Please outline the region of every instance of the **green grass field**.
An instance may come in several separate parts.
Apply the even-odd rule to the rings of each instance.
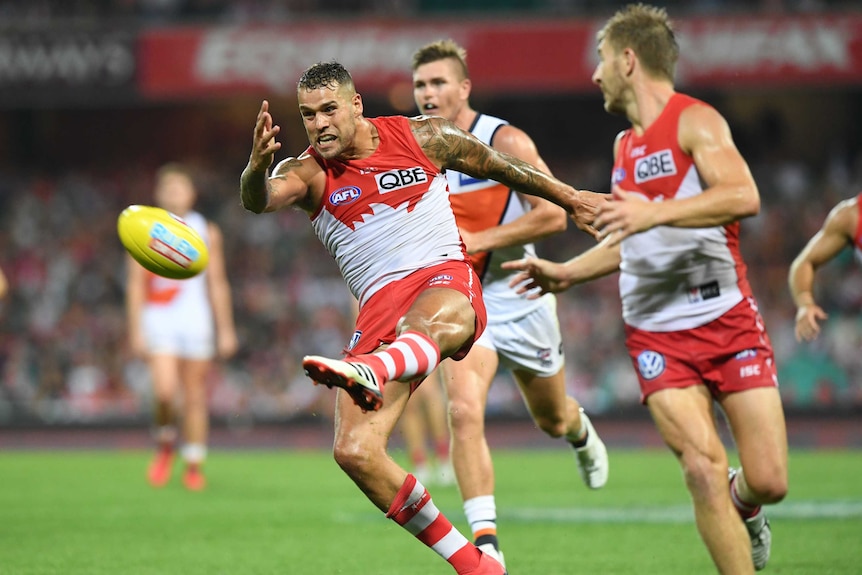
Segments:
[[[0,575],[246,575],[316,575],[339,574],[382,575],[451,575],[454,570],[376,510],[332,462],[328,453],[306,452],[214,451],[208,462],[209,489],[201,493],[187,493],[176,480],[163,490],[152,490],[143,480],[148,452],[0,452]],[[499,451],[495,454],[501,543],[512,575],[627,574],[691,575],[714,572],[697,535],[677,464],[666,451],[612,451],[611,478],[605,489],[591,493],[581,483],[567,451]],[[770,509],[774,538],[772,559],[765,573],[788,575],[862,574],[862,453],[849,451],[791,453],[791,494],[783,504]],[[431,488],[433,499],[463,532],[467,532],[456,488]]]

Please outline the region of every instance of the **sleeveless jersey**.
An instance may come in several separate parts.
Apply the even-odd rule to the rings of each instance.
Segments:
[[[449,187],[450,201],[459,226],[469,232],[476,232],[514,221],[532,208],[521,195],[494,180],[480,180],[459,172],[447,170],[446,175]],[[533,243],[499,249],[492,252],[483,252],[469,256],[482,285],[483,296],[487,311],[489,324],[502,323],[525,316],[542,304],[541,300],[528,300],[509,286],[509,280],[517,273],[501,269],[502,262],[536,255]],[[490,145],[494,135],[501,126],[509,124],[504,120],[491,116],[478,114],[471,128],[471,133],[484,143]]]
[[[402,115],[369,119],[378,130],[379,146],[370,157],[357,160],[323,159],[310,146],[306,152],[314,157],[326,174],[326,188],[320,205],[311,217],[315,233],[337,263],[350,290],[362,305],[376,292],[391,282],[402,279],[415,271],[452,260],[465,261],[466,257],[446,190],[446,179],[442,172],[429,160],[411,132],[408,119]]]
[[[853,246],[855,255],[860,264],[862,261],[862,193],[857,195],[858,220],[857,227],[854,236]]]
[[[728,225],[705,228],[686,228],[659,226],[627,238],[622,242],[619,284],[624,322],[642,330],[663,332],[690,329],[703,325],[721,316],[751,293],[739,248],[739,221]],[[652,202],[693,197],[703,192],[701,180],[692,157],[681,150],[678,141],[678,123],[682,111],[692,105],[706,105],[701,101],[682,94],[674,94],[656,121],[640,136],[630,129],[622,133],[612,175],[612,183],[625,190],[635,192]]]
[[[185,280],[178,280],[162,277],[147,271],[145,298],[145,305],[147,309],[161,314],[165,321],[179,325],[186,325],[190,323],[211,321],[212,314],[206,281],[206,269],[199,274]],[[181,217],[187,224],[200,234],[204,241],[208,245],[208,236],[207,221],[204,216],[197,212],[193,211]]]

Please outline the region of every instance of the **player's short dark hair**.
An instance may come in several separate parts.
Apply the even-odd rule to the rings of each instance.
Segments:
[[[628,5],[614,14],[597,34],[598,39],[617,52],[630,48],[636,53],[645,70],[652,76],[673,81],[679,54],[679,49],[672,24],[665,9],[639,3]]]
[[[326,87],[334,89],[340,87],[354,87],[353,80],[350,74],[343,65],[333,60],[334,61],[316,63],[305,70],[298,81],[297,89],[313,90]]]
[[[469,79],[469,73],[466,61],[467,57],[467,51],[453,40],[448,39],[432,42],[421,47],[414,53],[412,61],[412,70],[415,71],[419,66],[441,60],[446,59],[451,59],[455,61],[459,64],[462,74],[462,79]]]

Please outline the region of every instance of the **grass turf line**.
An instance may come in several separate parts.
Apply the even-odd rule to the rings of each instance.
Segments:
[[[212,452],[207,468],[209,485],[204,493],[187,493],[180,484],[178,465],[172,482],[162,490],[150,489],[144,478],[148,452],[0,452],[0,575],[219,575],[271,574],[452,575],[451,567],[378,512],[336,466],[327,452]],[[569,450],[495,451],[500,538],[511,571],[517,575],[624,574],[684,575],[714,571],[690,520],[665,521],[619,520],[622,510],[687,509],[688,500],[676,462],[666,450],[611,450],[611,476],[605,489],[590,492],[580,481]],[[860,515],[799,517],[776,508],[773,530],[774,544],[769,571],[781,575],[858,573],[862,552],[857,542],[862,524]],[[858,508],[862,499],[862,457],[855,451],[793,451],[790,460],[790,490],[786,509],[840,501]],[[456,488],[429,488],[435,501],[463,533],[468,533]],[[567,519],[543,521],[542,509]],[[587,522],[578,518],[578,509],[597,517]],[[615,519],[602,521],[602,509]]]

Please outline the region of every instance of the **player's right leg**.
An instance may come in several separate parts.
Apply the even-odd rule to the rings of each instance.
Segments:
[[[496,508],[494,497],[495,484],[493,462],[485,434],[485,410],[489,389],[497,370],[498,360],[496,351],[485,346],[491,344],[481,337],[464,359],[457,361],[448,360],[440,366],[448,398],[451,445],[450,454],[463,503],[466,518],[471,527],[475,544],[502,562],[497,535]]]
[[[721,401],[736,442],[742,467],[733,477],[731,483],[731,496],[735,506],[746,525],[752,544],[752,557],[757,570],[764,569],[769,558],[771,543],[771,529],[762,505],[778,503],[785,497],[788,489],[788,463],[786,430],[780,396],[777,387],[763,387],[728,394]]]
[[[715,425],[712,396],[703,385],[681,388],[667,388],[649,394],[647,404],[657,427],[664,440],[677,457],[682,467],[686,485],[693,501],[697,528],[720,573],[742,575],[754,573],[751,557],[751,547],[748,535],[734,508],[727,486],[727,456]]]
[[[575,398],[566,394],[564,369],[560,367],[556,374],[547,377],[523,370],[515,370],[514,373],[531,415],[539,428],[551,437],[565,437],[575,452],[575,460],[583,482],[591,489],[599,489],[607,483],[609,472],[609,461],[606,447],[586,414]]]
[[[184,359],[180,365],[183,390],[183,440],[182,457],[185,463],[185,470],[183,476],[183,483],[188,490],[199,491],[204,488],[206,483],[203,471],[203,466],[207,451],[207,444],[209,428],[209,416],[208,395],[206,385],[206,376],[211,366],[211,361],[207,359]]]
[[[377,411],[364,412],[341,390],[337,393],[334,456],[337,463],[376,506],[397,523],[448,561],[460,575],[501,575],[505,572],[501,566],[488,563],[479,550],[467,540],[435,506],[427,490],[415,477],[401,468],[387,453],[388,439],[400,416],[409,397],[409,384],[395,381],[385,387],[383,406]],[[412,572],[422,569],[408,569]]]
[[[175,403],[177,390],[179,385],[179,358],[174,355],[166,353],[152,353],[148,359],[148,364],[153,387],[154,403],[154,409],[153,418],[156,443],[156,452],[148,468],[147,476],[150,484],[156,487],[163,487],[169,480],[171,475],[177,436]]]

